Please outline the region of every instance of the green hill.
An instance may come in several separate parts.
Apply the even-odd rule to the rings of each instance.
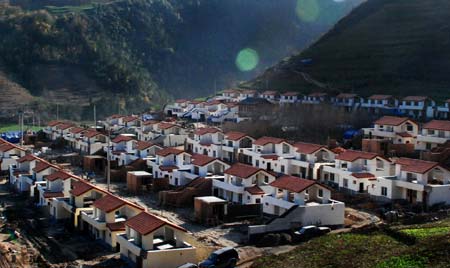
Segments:
[[[97,103],[99,112],[105,114],[118,111],[118,106],[124,112],[162,105],[170,98],[203,96],[214,92],[214,88],[219,89],[249,79],[286,56],[298,51],[314,41],[337,21],[363,0],[332,1],[298,0],[114,0],[10,0],[11,5],[0,5],[0,65],[4,66],[4,72],[14,81],[30,91],[34,96],[41,96],[40,101],[62,104],[60,112],[71,116],[75,114],[90,115],[92,104]],[[303,10],[313,10],[314,16],[301,17]],[[247,63],[249,50],[253,61],[250,67]],[[244,56],[237,65],[237,55]]]
[[[309,92],[318,90],[331,92],[336,91],[355,92],[365,96],[374,93],[387,93],[401,96],[417,94],[425,94],[441,99],[450,97],[450,76],[448,72],[450,66],[450,0],[434,0],[430,1],[416,0],[368,0],[344,18],[330,31],[317,42],[300,53],[267,70],[264,74],[249,82],[246,86],[265,88],[267,84],[272,88],[283,90],[294,90]]]

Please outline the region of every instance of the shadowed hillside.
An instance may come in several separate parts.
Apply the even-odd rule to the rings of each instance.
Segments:
[[[444,0],[423,1],[419,0],[370,0],[356,8],[353,12],[343,19],[328,33],[316,43],[301,53],[269,69],[261,76],[245,85],[263,88],[268,84],[273,88],[281,90],[296,90],[307,92],[318,90],[327,91],[340,91],[355,92],[365,96],[374,93],[388,93],[398,95],[428,94],[439,99],[448,98],[450,93],[450,77],[448,73],[450,65],[450,1]]]

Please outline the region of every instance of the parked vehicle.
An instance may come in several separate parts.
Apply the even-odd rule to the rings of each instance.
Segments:
[[[294,232],[294,234],[295,240],[299,241],[303,241],[329,233],[332,230],[328,227],[319,227],[312,225],[310,226],[306,226],[302,227],[299,231]]]
[[[234,268],[239,260],[239,256],[237,250],[231,247],[227,247],[218,250],[214,252],[205,260],[199,264],[199,268]]]
[[[176,268],[197,268],[199,267],[195,264],[191,263],[187,263],[178,267]]]

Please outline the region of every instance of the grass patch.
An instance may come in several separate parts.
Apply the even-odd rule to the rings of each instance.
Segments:
[[[403,256],[398,256],[392,257],[389,259],[377,265],[376,268],[425,268],[428,261],[426,257],[415,256],[415,257],[407,255]]]
[[[0,125],[0,133],[15,131],[20,131],[20,125],[16,124],[10,124],[8,125]],[[35,131],[38,131],[42,129],[42,127],[32,126],[24,126],[24,130],[31,129]]]
[[[432,236],[440,236],[445,235],[450,233],[450,227],[433,227],[429,228],[422,228],[408,229],[404,229],[400,231],[403,232],[409,235],[411,235],[417,238],[424,238]]]

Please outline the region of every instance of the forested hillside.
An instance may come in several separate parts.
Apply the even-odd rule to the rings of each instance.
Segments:
[[[339,91],[359,93],[364,96],[375,93],[401,95],[429,95],[441,100],[450,96],[450,78],[448,71],[450,67],[450,1],[444,0],[423,1],[419,0],[368,0],[339,22],[335,27],[316,43],[302,52],[276,65],[246,85],[263,89],[268,85],[272,88],[282,90],[296,90],[306,93],[313,91]]]
[[[280,59],[303,48],[328,30],[334,23],[363,0],[340,1],[292,0],[134,0],[98,1],[11,0],[11,5],[2,5],[0,10],[0,66],[9,79],[20,85],[36,96],[41,96],[39,102],[62,103],[62,112],[82,115],[90,112],[90,106],[98,103],[100,113],[127,112],[164,104],[169,99],[176,97],[194,97],[213,93],[215,89],[234,85],[240,81],[248,79]]]

